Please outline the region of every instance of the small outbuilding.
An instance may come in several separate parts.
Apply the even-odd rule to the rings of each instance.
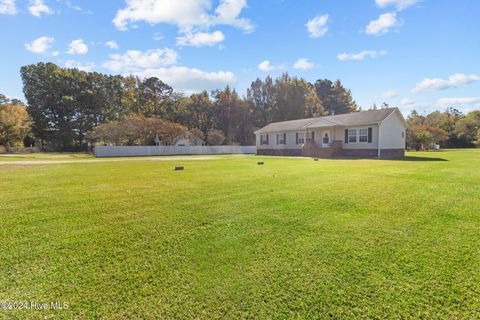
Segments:
[[[186,131],[180,135],[175,138],[174,146],[205,146],[206,144],[204,140],[200,137],[189,131]]]

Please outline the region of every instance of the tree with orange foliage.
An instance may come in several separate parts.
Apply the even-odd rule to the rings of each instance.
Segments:
[[[10,151],[12,146],[16,146],[21,144],[23,140],[28,134],[30,131],[30,119],[25,107],[19,104],[2,104],[0,107],[0,144],[4,145],[7,151]]]
[[[161,141],[168,145],[173,144],[176,138],[187,130],[185,127],[179,124],[167,121],[157,117],[146,117],[142,115],[135,114],[126,117],[122,120],[118,121],[114,121],[99,125],[89,132],[86,137],[89,142],[97,142],[116,145],[153,145],[157,134]]]

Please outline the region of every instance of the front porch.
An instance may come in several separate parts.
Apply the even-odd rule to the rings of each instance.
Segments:
[[[342,151],[343,147],[343,141],[336,138],[335,135],[335,127],[323,125],[315,128],[308,129],[306,134],[307,138],[303,147],[302,148],[302,155],[310,157],[339,157],[343,155]]]
[[[333,141],[328,143],[324,143],[324,141],[319,142],[311,141],[311,140],[306,142],[302,149],[302,155],[308,157],[341,157],[343,154],[343,147],[342,141],[336,140],[338,141]]]

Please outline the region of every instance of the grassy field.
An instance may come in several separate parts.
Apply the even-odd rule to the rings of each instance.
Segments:
[[[412,153],[403,161],[363,160],[322,160],[244,156],[226,156],[204,161],[133,161],[24,165],[12,163],[0,165],[0,301],[67,302],[69,308],[62,310],[0,310],[0,318],[13,319],[60,318],[70,319],[195,318],[199,319],[286,318],[363,318],[368,319],[401,318],[480,319],[480,150],[459,150],[427,153]],[[185,171],[173,171],[175,165],[185,165]],[[257,166],[258,159],[266,162],[264,166]]]
[[[93,155],[86,153],[25,153],[23,154],[0,154],[0,162],[13,161],[36,161],[53,160],[51,161],[58,160],[70,160],[89,159],[93,159]]]

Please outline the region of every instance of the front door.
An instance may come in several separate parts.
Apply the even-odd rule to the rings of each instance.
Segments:
[[[327,148],[330,146],[330,130],[328,129],[322,131],[322,147]]]

